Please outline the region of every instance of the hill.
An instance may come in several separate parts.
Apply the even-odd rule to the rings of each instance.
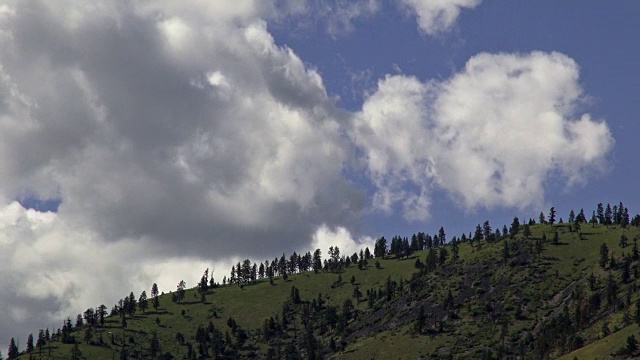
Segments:
[[[422,233],[409,238],[394,237],[382,250],[383,241],[379,239],[372,254],[340,255],[332,248],[321,267],[311,272],[313,255],[283,257],[266,264],[265,272],[245,263],[234,269],[233,284],[215,284],[205,274],[198,287],[158,295],[158,309],[153,309],[151,296],[145,309],[140,306],[138,295],[123,299],[101,320],[97,309],[89,309],[81,322],[69,318],[63,327],[35,342],[33,351],[20,353],[19,359],[207,358],[368,359],[416,359],[420,358],[477,359],[522,358],[602,359],[634,357],[640,354],[632,339],[640,339],[639,255],[637,241],[640,237],[637,218],[630,222],[621,216],[601,224],[578,215],[576,222],[553,224],[530,221],[523,226],[514,221],[508,231],[493,231],[488,222],[477,227],[475,233],[445,241],[444,231],[432,237]]]

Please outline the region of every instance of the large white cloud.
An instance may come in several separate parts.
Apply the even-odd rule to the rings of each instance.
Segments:
[[[614,143],[606,122],[592,120],[588,114],[575,114],[583,95],[579,83],[579,68],[573,60],[563,54],[535,52],[527,54],[479,54],[470,59],[462,71],[443,82],[422,83],[415,78],[402,75],[389,76],[379,82],[378,88],[365,102],[362,112],[356,115],[351,137],[365,155],[364,160],[376,191],[374,205],[387,212],[400,202],[408,220],[428,218],[429,194],[435,187],[445,189],[466,208],[503,206],[510,207],[524,207],[541,204],[545,194],[544,184],[552,174],[560,174],[570,184],[583,181],[590,172],[602,169],[602,162]]]
[[[260,233],[264,240],[253,247],[256,253],[310,234],[317,224],[350,218],[360,207],[359,195],[341,175],[346,156],[332,99],[328,97],[319,74],[305,66],[290,48],[276,46],[254,2],[231,6],[197,3],[187,6],[156,2],[136,6],[131,3],[92,2],[91,6],[76,2],[57,4],[35,1],[14,3],[13,14],[4,19],[12,33],[1,43],[4,104],[0,133],[4,158],[0,170],[4,180],[0,191],[7,200],[24,191],[63,198],[59,216],[71,218],[89,228],[98,228],[105,238],[146,237],[169,244],[180,238],[197,245],[184,251],[200,252],[204,248],[224,254],[247,250],[247,245]]]
[[[429,35],[436,35],[440,33],[445,32],[451,28],[455,23],[462,9],[470,9],[474,8],[480,4],[482,0],[399,0],[406,7],[415,15],[418,26],[421,31]]]
[[[61,1],[54,3],[34,0],[5,2],[0,9],[0,177],[0,206],[6,206],[0,251],[6,259],[0,271],[2,298],[0,337],[25,336],[20,332],[46,326],[37,312],[60,318],[113,299],[114,294],[148,288],[150,281],[169,282],[169,277],[184,277],[189,284],[209,263],[216,263],[218,273],[229,271],[225,263],[240,256],[249,258],[308,246],[319,226],[352,226],[364,205],[362,193],[341,175],[350,155],[341,124],[347,118],[335,109],[335,100],[326,94],[322,78],[289,48],[276,45],[261,17],[274,15],[274,6],[261,1],[221,2],[198,1],[187,4],[174,2]],[[46,216],[21,209],[12,200],[23,195],[62,199],[58,214]],[[33,228],[41,215],[45,217],[43,231]]]

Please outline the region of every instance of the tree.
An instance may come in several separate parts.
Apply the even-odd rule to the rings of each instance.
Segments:
[[[606,290],[607,301],[608,305],[612,306],[614,310],[618,302],[618,286],[613,277],[611,273],[609,273],[609,275],[607,279]]]
[[[358,285],[354,289],[353,293],[353,297],[356,298],[357,303],[359,303],[362,296],[361,290],[360,292]]]
[[[628,237],[624,234],[623,233],[620,237],[620,239],[619,243],[620,247],[625,248],[628,244]]]
[[[143,291],[140,296],[138,301],[138,305],[141,311],[142,309],[143,313],[145,313],[147,308],[148,308],[148,301],[146,293],[146,291]]]
[[[572,209],[569,214],[568,218],[568,222],[571,223],[573,223],[574,222],[576,217],[575,214],[574,210]]]
[[[544,224],[546,223],[545,216],[543,212],[540,212],[539,219],[540,224]]]
[[[11,338],[10,343],[8,350],[8,358],[9,360],[17,358],[19,354],[19,351],[15,341],[14,338]]]
[[[523,234],[525,238],[529,238],[532,234],[531,229],[530,231],[530,226],[529,224],[525,224],[524,227]]]
[[[483,238],[483,230],[480,224],[479,223],[476,227],[475,232],[473,237],[473,241],[477,241],[478,242],[482,240]]]
[[[627,258],[626,258],[623,263],[623,270],[621,275],[621,279],[624,284],[628,283],[630,279],[630,269],[631,259]]]
[[[627,354],[632,355],[638,348],[638,342],[633,334],[627,338],[627,347],[626,345]]]
[[[29,334],[27,340],[26,351],[28,352],[32,352],[34,348],[34,339],[32,334]]]
[[[374,255],[376,258],[385,256],[387,252],[387,241],[384,236],[383,236],[376,241],[374,247]]]
[[[549,216],[549,220],[548,220],[551,225],[553,225],[555,222],[556,212],[554,207],[551,207],[550,210]]]
[[[157,312],[159,305],[159,298],[158,300],[159,292],[158,287],[156,283],[155,282],[152,286],[151,292],[152,302],[152,306],[153,306],[155,311]]]
[[[607,243],[603,243],[600,248],[600,261],[599,263],[600,265],[603,269],[607,267],[606,266],[609,260],[609,250],[606,244]]]
[[[82,353],[80,350],[78,343],[75,343],[71,350],[71,360],[80,360],[82,357]]]
[[[483,227],[483,236],[486,242],[492,242],[493,235],[491,226],[488,220],[484,222]]]
[[[46,340],[45,338],[46,338],[44,330],[40,329],[38,334],[38,338],[36,344],[36,345],[38,348],[40,353],[42,352],[42,348],[45,344]],[[0,359],[1,360],[1,357]]]
[[[182,280],[178,283],[177,288],[177,298],[179,303],[184,299],[186,290],[186,284],[184,280]]]
[[[312,267],[314,272],[317,273],[322,269],[322,264],[321,251],[320,249],[316,249],[313,256],[313,265]]]
[[[452,248],[453,257],[453,261],[455,261],[459,259],[459,240],[458,240],[454,237],[451,244]]]
[[[510,228],[509,231],[511,238],[515,237],[519,231],[520,225],[520,223],[518,217],[514,217]],[[506,234],[502,234],[505,235],[506,237]]]
[[[442,226],[439,230],[439,234],[438,234],[440,246],[444,246],[446,242],[446,235],[443,227]]]
[[[610,204],[607,204],[604,215],[604,223],[607,225],[611,225],[613,221],[613,215],[612,210],[610,206]]]
[[[151,358],[155,358],[161,352],[160,343],[156,332],[154,330],[150,343],[150,352]]]

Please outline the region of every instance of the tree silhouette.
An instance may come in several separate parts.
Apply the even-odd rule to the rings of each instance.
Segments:
[[[182,280],[178,283],[177,288],[177,299],[179,303],[184,299],[186,290],[186,284],[184,280]]]

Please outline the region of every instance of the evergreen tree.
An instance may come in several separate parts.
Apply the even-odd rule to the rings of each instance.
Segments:
[[[586,222],[586,217],[584,211],[584,209],[581,209],[577,217],[576,216],[576,221],[583,223]]]
[[[554,207],[551,207],[550,210],[548,221],[552,226],[555,222],[556,212]]]
[[[30,353],[31,352],[33,351],[34,347],[34,338],[32,334],[29,334],[27,340],[26,351]]]
[[[158,300],[159,292],[158,287],[156,283],[155,282],[152,286],[151,293],[152,301],[152,305],[155,311],[157,312],[159,305],[159,298]]]
[[[446,235],[443,227],[442,226],[439,230],[439,234],[438,235],[440,246],[444,246],[446,242]]]
[[[604,215],[604,223],[607,225],[611,225],[613,222],[613,213],[609,203],[607,204]]]
[[[598,203],[597,206],[597,214],[598,222],[601,224],[605,224],[604,207],[602,203]]]
[[[183,279],[178,283],[177,288],[177,299],[179,303],[184,299],[186,290],[186,284]]]
[[[519,219],[518,217],[514,217],[510,228],[509,234],[511,237],[512,238],[516,236],[519,231],[520,225]],[[506,234],[502,234],[505,235],[506,237]]]
[[[142,309],[143,313],[145,313],[147,308],[148,308],[148,301],[146,293],[146,291],[143,291],[140,296],[138,300],[138,305],[141,311]]]
[[[156,358],[160,353],[161,352],[160,343],[156,332],[154,330],[150,343],[150,352],[151,358]]]
[[[383,236],[376,241],[374,247],[374,255],[376,258],[383,257],[386,255],[387,251],[387,241],[384,236]]]
[[[10,360],[15,359],[18,357],[19,353],[18,347],[16,345],[14,338],[11,338],[10,343],[8,350],[8,359]]]
[[[78,343],[75,343],[72,348],[71,351],[71,360],[80,360],[82,357],[82,353],[80,350]]]
[[[543,212],[540,212],[539,218],[539,222],[540,224],[544,224],[546,223],[545,216]]]
[[[600,248],[600,259],[599,263],[602,268],[605,269],[609,260],[609,250],[606,244],[607,243],[603,243]]]
[[[476,227],[475,233],[473,237],[473,241],[477,241],[478,242],[482,240],[483,238],[483,230],[480,224],[479,223]]]
[[[452,241],[452,245],[453,261],[455,261],[459,259],[459,240],[455,239],[455,236],[454,239]]]
[[[638,347],[638,342],[633,334],[627,337],[627,344],[626,348],[627,354],[632,355],[637,351]]]
[[[569,214],[568,221],[570,223],[571,223],[575,222],[575,218],[576,218],[574,210],[572,209]]]
[[[628,238],[624,233],[620,236],[620,240],[619,243],[620,247],[625,248],[628,244]]]

